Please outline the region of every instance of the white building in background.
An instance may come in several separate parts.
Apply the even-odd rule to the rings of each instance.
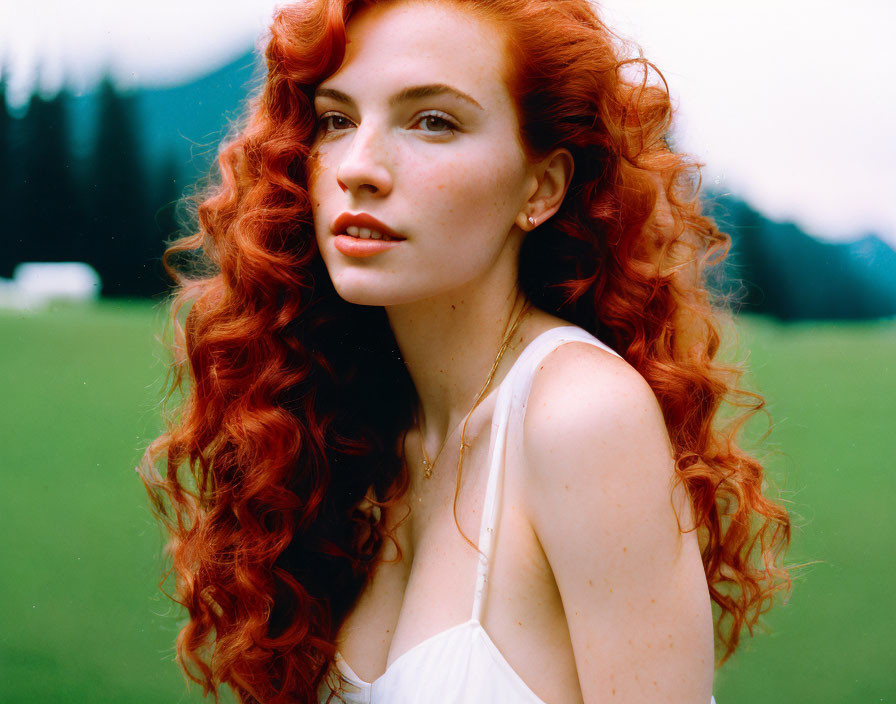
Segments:
[[[90,302],[98,299],[102,283],[97,273],[90,265],[81,262],[35,263],[22,263],[16,266],[12,279],[0,279],[0,307],[21,310],[39,309],[57,301],[76,302]]]

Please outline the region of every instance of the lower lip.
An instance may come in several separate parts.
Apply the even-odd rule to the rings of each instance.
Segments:
[[[404,240],[388,240],[366,239],[358,238],[341,234],[334,237],[334,245],[338,251],[347,256],[359,258],[369,257],[392,248],[401,243]]]

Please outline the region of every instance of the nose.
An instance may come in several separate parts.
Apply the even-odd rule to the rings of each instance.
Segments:
[[[368,122],[356,128],[349,138],[350,142],[338,166],[336,174],[337,182],[342,190],[354,196],[365,194],[383,197],[388,194],[392,187],[392,175],[388,161],[388,145],[382,130]]]

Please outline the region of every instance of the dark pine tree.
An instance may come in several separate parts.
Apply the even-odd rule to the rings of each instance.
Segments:
[[[156,183],[155,204],[152,221],[154,235],[147,243],[146,256],[152,267],[152,282],[156,285],[155,289],[147,292],[151,295],[163,292],[172,284],[165,273],[161,263],[161,258],[167,242],[177,237],[180,228],[179,217],[179,205],[183,190],[181,166],[172,150],[168,152],[162,164]]]
[[[21,123],[21,165],[16,207],[21,209],[16,238],[20,241],[18,261],[60,261],[81,260],[74,242],[81,220],[80,204],[76,195],[74,158],[71,151],[68,118],[69,94],[64,89],[51,98],[46,98],[36,93],[31,96],[26,113]]]
[[[136,108],[137,95],[120,93],[109,78],[102,80],[99,92],[97,134],[89,171],[89,200],[88,235],[92,241],[92,264],[98,271],[103,283],[103,296],[144,296],[158,286],[153,283],[153,263],[146,257],[151,248],[148,243],[154,240],[148,181],[139,141]]]

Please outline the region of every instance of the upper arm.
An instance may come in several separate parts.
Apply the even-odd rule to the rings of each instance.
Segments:
[[[690,503],[682,485],[673,493],[674,461],[661,410],[647,382],[629,364],[587,343],[567,343],[547,356],[534,380],[524,423],[527,512],[550,565],[563,603],[584,701],[628,703],[653,701],[707,704],[710,700],[714,659],[711,607],[695,531],[680,533],[692,526]]]

